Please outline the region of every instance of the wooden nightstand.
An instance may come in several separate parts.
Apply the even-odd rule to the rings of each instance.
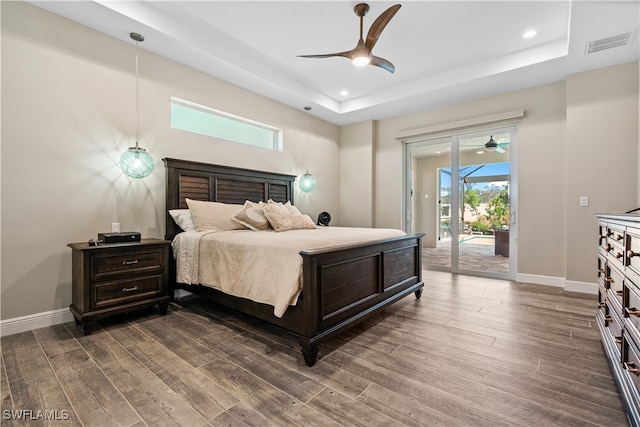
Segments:
[[[139,242],[107,244],[96,246],[89,246],[86,242],[67,244],[72,250],[72,302],[70,309],[77,325],[82,325],[85,336],[91,333],[93,321],[99,318],[159,304],[161,314],[165,315],[171,298],[168,284],[170,241],[157,239],[143,239]]]

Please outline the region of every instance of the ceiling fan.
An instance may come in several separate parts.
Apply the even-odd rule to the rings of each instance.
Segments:
[[[401,4],[397,4],[387,9],[374,21],[369,30],[367,35],[366,42],[363,38],[363,17],[369,12],[369,5],[365,3],[359,3],[354,8],[354,12],[360,19],[360,37],[356,47],[348,51],[327,54],[313,55],[299,55],[297,57],[312,58],[344,57],[351,60],[353,64],[357,66],[372,65],[382,68],[392,73],[395,71],[394,65],[388,60],[372,55],[372,50],[385,27],[400,8]]]
[[[493,136],[491,136],[489,141],[488,142],[484,144],[484,148],[488,151],[495,151],[499,153],[505,153],[505,150],[500,146],[505,145],[509,143],[508,142],[504,143],[497,143],[493,138]]]

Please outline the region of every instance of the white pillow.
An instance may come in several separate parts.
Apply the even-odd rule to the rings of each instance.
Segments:
[[[242,205],[193,200],[187,198],[186,201],[193,219],[196,231],[213,230],[235,230],[244,229],[244,226],[232,220],[233,216],[243,207]]]
[[[174,209],[169,211],[169,213],[178,226],[184,231],[196,230],[194,225],[191,213],[189,209]]]
[[[263,230],[268,230],[270,226],[269,222],[265,216],[262,205],[264,203],[257,203],[247,200],[240,211],[235,214],[232,220],[254,231]]]

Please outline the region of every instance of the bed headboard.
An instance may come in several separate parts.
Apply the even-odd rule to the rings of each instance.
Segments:
[[[291,175],[280,174],[176,159],[164,158],[166,173],[166,239],[171,240],[181,231],[167,211],[174,209],[187,209],[186,198],[197,200],[213,201],[225,203],[243,204],[247,200],[258,202],[270,199],[279,202],[293,201],[293,184],[296,177]]]

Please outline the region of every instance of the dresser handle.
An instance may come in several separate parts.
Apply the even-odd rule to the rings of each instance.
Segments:
[[[122,265],[133,265],[138,263],[138,260],[132,260],[128,261],[123,261]]]
[[[623,296],[624,295],[624,291],[622,290],[619,290],[617,291],[614,292],[619,296]]]
[[[625,362],[624,365],[624,369],[626,370],[630,373],[632,373],[638,376],[640,376],[640,369],[639,371],[636,367],[635,369],[635,363],[633,362]]]
[[[616,236],[616,240],[618,240],[618,241],[623,239],[623,235],[619,234]]]
[[[598,308],[604,308],[606,307],[606,303],[602,302],[598,304]]]
[[[613,320],[611,316],[605,316],[604,320],[606,321],[604,322],[611,323]]]
[[[635,317],[640,317],[640,311],[638,310],[634,307],[625,307],[625,311],[630,315],[637,316]]]
[[[612,277],[608,277],[603,280],[607,283],[614,283],[615,281]]]
[[[628,250],[627,255],[628,258],[631,258],[636,256],[640,256],[640,252],[635,252],[632,250]]]
[[[623,254],[619,252],[615,252],[617,253],[615,255],[616,259],[622,258],[623,256]]]
[[[603,274],[607,272],[603,269],[599,269],[598,272]]]
[[[612,250],[613,248],[614,247],[610,244],[608,242],[605,246],[605,251],[608,252]]]
[[[616,337],[614,337],[614,341],[618,344],[621,344],[622,342],[622,337],[620,336]]]
[[[130,292],[135,291],[139,288],[136,286],[129,288],[122,288],[122,292]]]

